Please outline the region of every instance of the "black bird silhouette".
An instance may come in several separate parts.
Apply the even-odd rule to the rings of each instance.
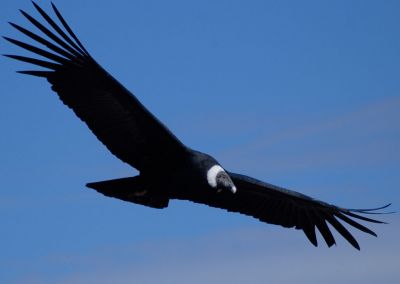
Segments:
[[[85,122],[93,133],[116,157],[140,171],[138,176],[99,182],[88,183],[87,186],[107,196],[155,208],[167,208],[170,199],[187,200],[252,216],[264,222],[302,230],[313,245],[317,247],[316,227],[329,247],[336,243],[329,227],[328,223],[342,235],[355,249],[361,249],[355,239],[339,220],[369,234],[376,236],[374,232],[353,219],[376,223],[384,223],[359,214],[382,214],[377,211],[390,205],[372,209],[346,209],[317,200],[297,192],[279,187],[242,175],[226,171],[213,157],[191,149],[178,140],[166,127],[141,104],[137,98],[108,73],[94,60],[75,35],[53,3],[52,7],[61,25],[56,22],[33,1],[36,9],[52,30],[21,10],[24,17],[43,33],[44,37],[34,33],[14,23],[9,23],[19,31],[48,49],[44,49],[7,37],[3,37],[8,41],[45,59],[46,60],[14,55],[5,56],[45,68],[41,71],[19,71],[19,73],[45,78],[49,82],[64,104],[71,108],[80,119]]]

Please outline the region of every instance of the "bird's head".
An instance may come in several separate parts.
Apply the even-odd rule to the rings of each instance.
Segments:
[[[207,181],[209,185],[213,188],[217,190],[217,192],[228,191],[233,192],[231,193],[236,193],[236,187],[230,177],[222,167],[218,165],[213,165],[207,172]]]

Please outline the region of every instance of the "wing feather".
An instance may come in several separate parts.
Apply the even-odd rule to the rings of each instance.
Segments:
[[[79,57],[83,55],[76,50],[71,47],[61,39],[40,23],[24,11],[20,9],[20,11],[25,18],[26,18],[35,26],[47,36],[66,50],[75,56]]]
[[[45,11],[34,2],[32,2],[36,9],[42,16],[59,35],[68,43],[81,54],[89,55],[86,50],[82,49],[80,46],[76,45],[74,41],[69,38],[64,32],[51,18]],[[53,4],[53,9],[58,12],[58,11]]]
[[[55,32],[53,32],[27,13],[21,10],[21,12],[45,37],[40,36],[14,23],[10,23],[13,27],[36,42],[47,47],[49,51],[39,48],[27,43],[6,37],[6,40],[18,46],[44,58],[45,60],[16,55],[5,55],[11,58],[51,70],[39,70],[19,71],[19,73],[45,78],[51,83],[52,88],[66,105],[71,108],[80,119],[85,122],[98,139],[118,158],[141,171],[152,171],[174,166],[186,153],[187,149],[164,125],[141,104],[138,99],[109,74],[92,58],[68,25],[53,3],[52,6],[57,18],[66,32],[45,12],[37,4],[33,3],[39,13]]]
[[[325,219],[322,218],[315,210],[311,210],[311,214],[312,214],[314,221],[315,219],[315,224],[325,241],[328,246],[329,247],[330,247],[337,243],[336,242],[329,228],[326,223]]]
[[[303,194],[273,185],[239,174],[229,173],[230,176],[238,191],[234,194],[227,192],[213,193],[209,193],[205,196],[195,196],[190,195],[180,199],[185,199],[234,212],[240,213],[255,217],[261,221],[290,228],[292,227],[303,231],[307,238],[315,246],[319,245],[316,234],[316,229],[320,232],[326,244],[330,247],[336,244],[335,239],[327,222],[354,247],[360,249],[359,244],[349,231],[340,223],[338,219],[355,228],[370,235],[377,236],[373,231],[353,220],[350,217],[373,223],[384,223],[380,221],[364,217],[358,214],[382,213],[376,211],[387,207],[388,206],[372,209],[347,209],[338,207],[312,198]]]

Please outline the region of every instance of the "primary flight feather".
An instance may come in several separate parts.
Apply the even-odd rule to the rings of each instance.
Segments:
[[[264,222],[302,230],[313,245],[317,246],[316,228],[320,233],[329,247],[337,243],[328,224],[341,234],[353,247],[360,249],[357,242],[341,221],[366,233],[376,236],[374,232],[355,220],[377,223],[383,223],[360,214],[378,214],[377,210],[385,208],[390,205],[372,209],[345,209],[312,198],[297,192],[279,187],[242,175],[226,171],[213,157],[185,146],[170,130],[144,107],[136,97],[101,67],[90,55],[52,2],[52,7],[59,24],[34,2],[34,6],[44,20],[45,25],[21,10],[22,15],[40,31],[40,35],[11,22],[10,24],[16,29],[42,46],[38,47],[7,37],[3,37],[8,41],[41,57],[43,59],[14,55],[5,56],[44,68],[44,70],[19,71],[19,73],[46,78],[64,104],[71,108],[80,119],[85,122],[94,134],[116,157],[140,171],[139,176],[91,183],[86,185],[107,196],[155,208],[167,208],[170,199],[187,200],[252,216]]]

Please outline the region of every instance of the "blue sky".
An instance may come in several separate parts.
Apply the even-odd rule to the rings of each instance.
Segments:
[[[396,1],[127,1],[55,1],[58,7],[92,55],[130,90],[186,144],[215,156],[227,169],[247,174],[346,207],[371,207],[393,202],[393,210],[399,211],[400,126],[400,36],[400,3]],[[1,57],[0,73],[1,79],[0,146],[2,150],[0,168],[0,283],[161,283],[242,283],[325,282],[397,283],[399,278],[400,224],[399,214],[381,217],[390,225],[371,225],[380,237],[376,238],[351,230],[360,241],[361,252],[354,250],[338,236],[338,246],[328,250],[322,243],[319,248],[312,247],[300,232],[260,223],[247,217],[185,202],[172,202],[166,210],[155,210],[107,198],[85,188],[86,182],[136,175],[136,171],[116,159],[58,99],[44,80],[17,75],[14,71],[26,69],[26,65]],[[23,40],[6,22],[11,21],[30,27],[17,10],[21,8],[37,16],[30,1],[2,0],[0,34]],[[2,40],[0,44],[1,53],[26,54]],[[49,1],[37,1],[49,12]]]

